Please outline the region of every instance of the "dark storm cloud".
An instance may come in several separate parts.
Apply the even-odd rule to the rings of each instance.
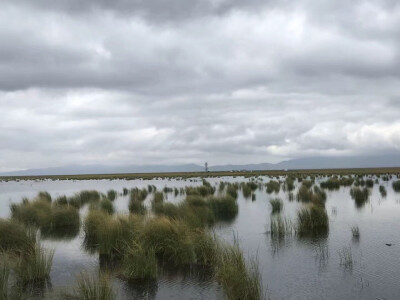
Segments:
[[[400,124],[398,117],[400,110],[400,7],[397,1],[350,1],[306,0],[293,2],[285,1],[236,1],[212,0],[192,2],[181,1],[31,1],[5,1],[0,12],[0,170],[82,163],[179,163],[208,161],[212,164],[276,161],[292,157],[315,155],[337,155],[396,152],[400,149]]]

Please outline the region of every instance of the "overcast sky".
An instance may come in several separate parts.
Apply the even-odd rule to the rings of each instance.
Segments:
[[[365,1],[331,0],[270,1],[260,0],[113,0],[4,0],[0,6],[0,171],[76,164],[152,164],[209,163],[209,164],[275,162],[289,158],[319,155],[340,155],[396,153],[400,150],[400,5],[398,0]]]

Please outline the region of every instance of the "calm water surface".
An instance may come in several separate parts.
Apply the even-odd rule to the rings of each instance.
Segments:
[[[295,235],[276,242],[266,233],[272,216],[269,202],[271,198],[279,197],[285,202],[281,215],[294,221],[298,210],[303,204],[289,200],[288,194],[281,190],[278,194],[267,194],[264,188],[255,192],[257,200],[245,199],[240,191],[238,196],[239,214],[231,224],[217,224],[214,229],[218,236],[232,243],[235,234],[246,256],[257,257],[264,287],[269,298],[273,299],[400,299],[400,193],[395,193],[392,188],[392,181],[386,182],[380,181],[387,188],[387,196],[383,199],[379,192],[379,184],[374,184],[369,201],[362,208],[357,208],[350,196],[350,187],[344,187],[334,191],[327,191],[326,209],[329,215],[329,236],[316,239],[301,239]],[[23,197],[33,198],[40,191],[47,191],[54,197],[65,195],[69,196],[81,190],[95,189],[103,193],[112,188],[121,193],[123,188],[146,187],[150,184],[156,185],[159,190],[166,186],[173,187],[197,186],[203,184],[199,178],[188,180],[136,180],[38,181],[0,182],[0,217],[9,217],[9,204],[20,202]],[[132,286],[115,279],[114,283],[118,290],[118,298],[124,299],[223,299],[223,291],[209,276],[200,270],[196,276],[178,272],[170,272],[163,274],[159,280],[146,286]],[[100,263],[98,255],[87,253],[82,247],[83,233],[71,240],[45,240],[44,245],[55,250],[51,279],[53,289],[74,285],[75,276],[80,270],[98,271]],[[353,268],[346,268],[340,264],[339,252],[345,248],[351,251],[353,259]],[[128,197],[119,196],[114,202],[117,212],[128,212]],[[220,181],[241,182],[250,180],[242,177],[224,177],[206,179],[216,186]],[[360,227],[360,239],[352,239],[351,227],[356,225]],[[180,202],[185,196],[175,197],[169,192],[167,201]],[[262,176],[262,183],[268,182],[269,178]],[[327,180],[320,177],[316,182]]]

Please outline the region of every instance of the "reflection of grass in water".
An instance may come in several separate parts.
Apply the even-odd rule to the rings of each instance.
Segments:
[[[340,265],[344,266],[347,269],[351,269],[353,265],[353,261],[352,252],[350,247],[343,247],[342,249],[338,251],[339,256],[340,260]]]

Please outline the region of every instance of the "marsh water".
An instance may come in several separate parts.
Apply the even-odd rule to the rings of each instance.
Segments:
[[[378,178],[379,184],[374,184],[368,202],[361,207],[356,205],[350,194],[350,187],[342,187],[337,190],[327,192],[326,208],[329,218],[329,234],[323,237],[307,238],[291,235],[279,240],[274,239],[267,233],[272,215],[269,200],[278,197],[283,200],[284,205],[280,215],[295,222],[298,209],[305,205],[295,200],[289,200],[289,194],[281,189],[279,193],[268,194],[262,185],[272,179],[268,177],[259,177],[255,180],[261,183],[261,188],[255,191],[255,200],[244,198],[240,190],[238,198],[239,212],[236,218],[230,223],[217,223],[213,228],[217,236],[231,242],[236,238],[246,256],[257,258],[265,292],[270,299],[400,299],[400,194],[393,191],[392,182],[396,177],[386,182]],[[97,190],[102,193],[112,189],[122,193],[123,188],[146,187],[154,184],[159,190],[165,187],[199,186],[203,181],[199,178],[186,179],[120,180],[64,180],[18,181],[0,182],[0,217],[4,218],[9,216],[9,204],[21,202],[22,197],[34,198],[39,191],[47,191],[54,197],[63,195],[70,196],[82,190]],[[163,273],[157,282],[144,285],[129,285],[115,278],[113,282],[117,290],[119,299],[220,299],[224,297],[223,289],[205,272],[186,272],[170,270]],[[51,291],[73,286],[76,274],[83,270],[97,272],[102,264],[98,255],[87,253],[82,245],[83,237],[82,232],[74,238],[65,240],[43,240],[44,246],[55,250],[51,279]],[[113,202],[117,212],[128,212],[129,196],[120,196]],[[220,181],[229,182],[246,182],[254,179],[239,177],[206,178],[213,185],[218,185]],[[352,266],[344,266],[339,256],[344,250],[352,254]],[[185,196],[168,193],[166,202],[180,202]],[[358,226],[360,230],[360,238],[353,238],[351,230],[352,226]],[[383,198],[378,190],[380,184],[387,188],[387,196]],[[316,184],[328,178],[318,177]],[[84,215],[87,209],[83,208],[80,213]],[[145,202],[149,205],[151,194]],[[296,181],[296,188],[301,184]]]

